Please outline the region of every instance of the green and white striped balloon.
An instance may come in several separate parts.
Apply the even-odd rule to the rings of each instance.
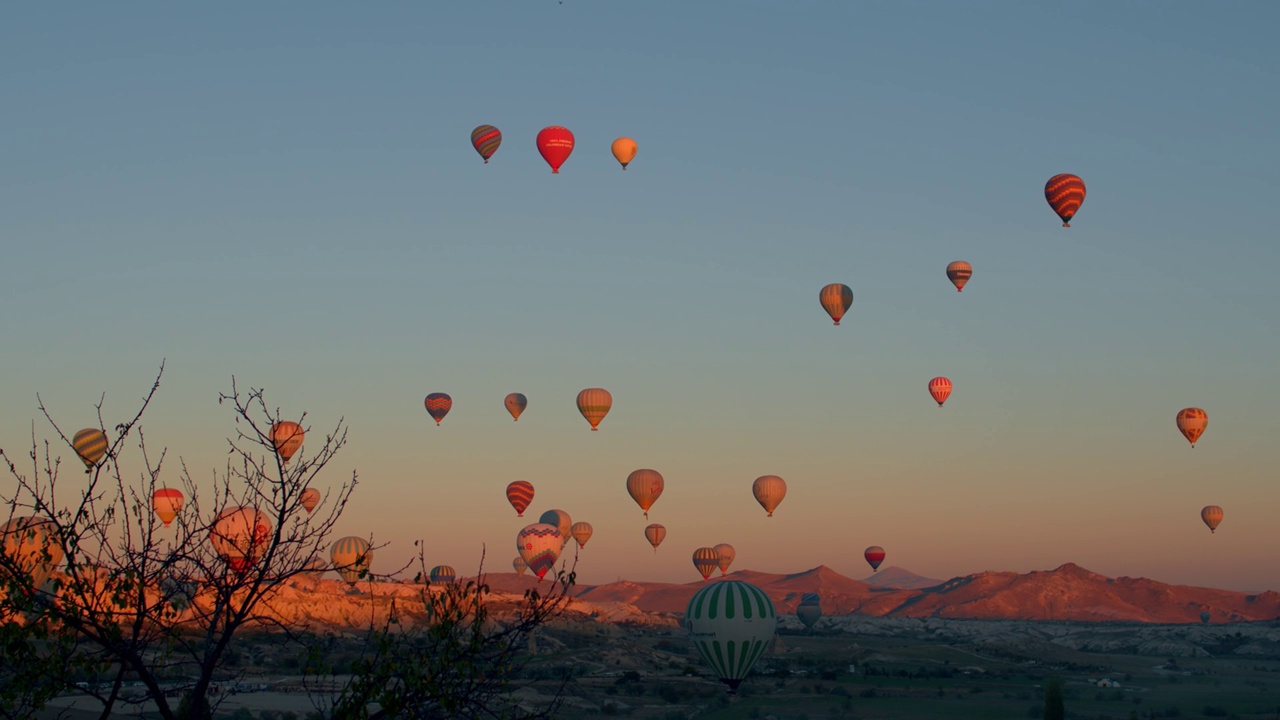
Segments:
[[[777,622],[774,604],[763,591],[752,584],[735,580],[723,580],[706,586],[691,598],[685,614],[685,624],[695,648],[729,688],[730,693],[734,692],[759,658],[766,650],[776,631]]]

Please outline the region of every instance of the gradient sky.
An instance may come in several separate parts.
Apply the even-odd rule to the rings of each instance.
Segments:
[[[893,564],[939,579],[984,570],[1030,571],[1073,561],[1097,572],[1243,590],[1280,589],[1277,386],[1280,346],[1275,199],[1280,190],[1279,5],[1271,2],[963,2],[522,2],[484,3],[21,4],[0,10],[0,297],[5,308],[0,356],[0,446],[19,457],[30,440],[38,392],[67,430],[94,424],[93,404],[105,390],[108,425],[129,417],[164,358],[168,369],[145,431],[204,477],[223,464],[233,417],[216,399],[232,382],[263,388],[287,417],[306,411],[317,434],[345,416],[351,443],[328,473],[335,487],[356,468],[362,481],[338,530],[387,542],[373,569],[397,568],[423,539],[429,560],[472,573],[486,544],[489,570],[508,571],[517,530],[555,506],[596,527],[578,565],[580,581],[699,580],[689,556],[699,545],[735,544],[736,568],[789,573],[824,564],[855,578],[869,575],[861,550],[879,543]],[[628,472],[658,468],[668,485],[650,516],[670,531],[656,556],[641,535],[646,522],[624,489]],[[1063,229],[1042,198],[1044,180],[1061,171],[1082,175],[1090,193],[1071,229]],[[539,128],[560,124],[573,129],[578,147],[555,177],[534,149]],[[591,385],[611,389],[615,408],[595,434],[575,410],[575,393]],[[837,329],[818,306],[818,289],[833,281],[853,287],[855,306]],[[785,477],[790,494],[769,520],[749,489],[762,473]],[[1176,411],[1203,406],[1211,424],[1194,450],[1174,429]],[[505,142],[487,166],[469,145],[472,127],[498,125]],[[520,521],[502,496],[513,479],[532,480],[538,495]],[[455,408],[438,429],[421,406],[428,392],[450,392]],[[640,153],[624,174],[608,152],[615,136],[635,137]],[[975,278],[957,295],[943,271],[956,258],[972,262]],[[951,377],[956,391],[940,411],[925,388],[935,374]],[[517,424],[501,407],[507,392],[525,392],[531,405]],[[1215,536],[1198,519],[1203,504],[1223,505],[1227,516]]]

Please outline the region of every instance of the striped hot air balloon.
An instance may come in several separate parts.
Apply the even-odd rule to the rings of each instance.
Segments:
[[[611,146],[611,150],[614,157],[621,165],[623,170],[626,170],[628,164],[635,158],[638,148],[636,143],[633,139],[625,137],[621,137],[614,140]]]
[[[502,135],[498,128],[490,125],[479,125],[471,132],[471,141],[474,148],[487,164],[502,142]]]
[[[63,560],[65,555],[53,524],[47,520],[29,516],[17,516],[8,520],[0,530],[0,549],[3,553],[5,564],[14,570],[30,575],[31,587],[40,588]]]
[[[882,563],[886,556],[885,550],[879,546],[869,546],[864,552],[864,558],[875,572],[878,568]]]
[[[941,408],[950,395],[953,387],[952,383],[948,378],[939,376],[930,380],[928,386],[929,392],[932,397],[940,408]]]
[[[774,511],[785,497],[787,490],[786,483],[781,477],[774,475],[759,476],[754,482],[752,489],[755,499],[768,512],[768,517],[772,517]]]
[[[210,527],[210,540],[218,556],[235,572],[245,572],[266,552],[271,540],[273,526],[269,517],[265,514],[251,507],[229,507],[219,513]]]
[[[90,473],[105,456],[109,445],[107,437],[100,429],[88,428],[78,431],[73,437],[72,446],[86,467],[86,474]]]
[[[835,326],[839,326],[842,318],[853,304],[853,294],[851,288],[846,285],[838,283],[832,283],[823,287],[820,292],[820,304],[832,319]]]
[[[427,395],[424,401],[425,408],[431,417],[436,421],[438,426],[451,409],[452,405],[452,399],[448,394],[437,392]]]
[[[645,538],[651,544],[654,549],[655,555],[658,547],[666,537],[667,533],[665,526],[655,523],[647,526],[644,531]]]
[[[543,513],[539,519],[539,523],[548,524],[556,527],[560,534],[562,546],[568,542],[571,537],[572,520],[569,514],[565,511],[558,509],[551,509]]]
[[[454,583],[456,579],[457,573],[451,566],[443,565],[437,565],[430,570],[429,577],[431,583],[450,584]]]
[[[523,517],[523,513],[528,507],[533,500],[535,491],[533,485],[526,481],[513,481],[506,487],[506,496],[509,502],[517,512],[519,517]]]
[[[730,544],[726,543],[716,544],[713,549],[717,552],[718,558],[718,566],[723,576],[736,558],[736,549]]]
[[[593,528],[588,522],[577,522],[572,525],[570,531],[572,538],[576,541],[580,548],[585,547],[585,545],[593,534]]]
[[[557,561],[564,544],[560,533],[556,526],[544,523],[536,523],[527,526],[518,533],[516,547],[521,557],[538,578],[540,582]]]
[[[1046,182],[1044,190],[1046,201],[1063,222],[1063,227],[1070,227],[1070,221],[1076,214],[1084,201],[1086,193],[1085,184],[1081,178],[1072,174],[1059,174],[1052,177]]]
[[[514,570],[522,577],[529,569],[529,566],[522,557],[517,556],[513,559],[512,564]]]
[[[300,495],[300,502],[305,510],[309,515],[318,505],[322,498],[320,491],[314,488],[305,488]]]
[[[567,128],[560,126],[549,126],[544,128],[538,133],[536,141],[539,152],[551,168],[554,175],[558,174],[560,168],[569,157],[574,148],[575,140],[573,133]]]
[[[1176,416],[1176,423],[1179,430],[1194,448],[1196,443],[1207,427],[1207,414],[1202,408],[1190,407],[1179,411]]]
[[[608,390],[601,388],[587,388],[579,392],[576,400],[577,406],[581,414],[589,423],[592,431],[597,431],[600,423],[610,411],[612,403],[612,397]]]
[[[1201,511],[1201,518],[1205,525],[1214,533],[1217,527],[1223,519],[1224,513],[1221,507],[1214,505],[1210,505],[1204,507]]]
[[[972,275],[972,266],[967,261],[954,261],[949,263],[946,269],[946,273],[948,278],[956,288],[960,293]]]
[[[358,536],[347,536],[334,542],[330,551],[330,556],[333,567],[348,585],[354,587],[361,578],[367,574],[373,554],[368,541]]]
[[[183,493],[179,490],[167,488],[159,488],[154,491],[152,505],[156,514],[161,520],[164,526],[168,527],[180,511],[184,503]]]
[[[527,398],[523,393],[509,393],[504,400],[504,406],[513,418],[513,421],[518,421],[519,417],[526,408],[528,403]]]
[[[703,577],[706,582],[709,578],[719,566],[719,555],[713,547],[700,547],[695,550],[692,556],[692,562],[696,569]]]
[[[301,447],[304,440],[305,433],[300,424],[290,421],[282,421],[274,424],[271,430],[271,437],[274,449],[281,459],[283,464],[287,465],[291,459]]]
[[[629,474],[626,483],[628,493],[644,512],[644,517],[648,520],[648,511],[661,495],[664,489],[664,479],[658,471],[650,469],[638,469]]]
[[[686,609],[684,623],[693,644],[704,661],[714,670],[720,681],[728,686],[730,693],[734,693],[756,662],[766,651],[776,632],[777,622],[774,605],[764,591],[754,585],[736,580],[724,580],[703,588],[693,595]]]

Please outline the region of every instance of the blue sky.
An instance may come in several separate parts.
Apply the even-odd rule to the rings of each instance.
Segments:
[[[363,479],[342,531],[388,541],[388,568],[423,538],[429,561],[474,568],[482,542],[502,570],[520,524],[500,494],[509,480],[528,479],[539,489],[530,514],[558,506],[597,528],[580,564],[582,579],[694,580],[692,548],[732,542],[739,567],[786,573],[822,564],[861,578],[863,546],[884,545],[887,561],[937,578],[989,569],[1030,571],[1073,561],[1099,572],[1240,589],[1277,588],[1274,379],[1280,348],[1273,200],[1280,186],[1274,37],[1280,9],[1272,3],[694,3],[545,2],[441,3],[12,6],[0,17],[0,294],[7,309],[0,353],[0,447],[29,441],[37,390],[67,427],[84,426],[104,390],[109,419],[125,417],[164,358],[169,366],[148,434],[197,468],[219,467],[232,418],[215,401],[231,380],[264,388],[288,416],[306,410],[318,430],[345,416],[353,431],[333,484],[355,467]],[[639,466],[663,471],[669,489],[650,514],[671,532],[654,557],[623,482]],[[1060,171],[1081,174],[1090,192],[1071,229],[1063,229],[1042,198],[1043,181]],[[578,147],[554,177],[533,146],[544,125],[570,126]],[[588,433],[572,398],[589,385],[610,388],[616,405],[597,433]],[[789,497],[769,521],[750,497],[751,480],[766,473],[788,479]],[[832,328],[816,299],[827,282],[850,284],[856,301],[842,327]],[[1209,411],[1210,429],[1193,451],[1174,430],[1173,414],[1191,404]],[[488,166],[470,148],[469,131],[482,122],[500,127],[505,140]],[[438,429],[421,406],[433,390],[453,394],[455,410]],[[615,136],[635,137],[640,153],[624,174],[608,152]],[[968,259],[975,277],[959,296],[945,279],[945,265]],[[956,392],[940,412],[925,389],[933,375],[950,376]],[[1213,537],[1197,520],[1201,505],[1222,504],[1227,518]],[[512,424],[500,403],[513,390],[530,396],[527,414]]]

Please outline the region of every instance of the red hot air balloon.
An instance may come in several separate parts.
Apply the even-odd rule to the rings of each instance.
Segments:
[[[311,514],[321,501],[322,497],[320,491],[314,488],[306,488],[300,495],[300,500],[302,505],[307,513]]]
[[[537,136],[537,146],[540,153],[551,168],[553,173],[558,174],[560,168],[573,151],[575,141],[573,133],[567,128],[560,126],[550,126],[542,129]]]
[[[644,512],[644,517],[648,520],[648,511],[661,495],[664,489],[664,479],[659,472],[649,469],[640,469],[630,473],[626,481],[627,490],[633,499]]]
[[[290,460],[302,445],[305,435],[303,428],[297,422],[283,421],[273,425],[271,432],[273,447],[281,459],[283,464],[287,465]]]
[[[530,483],[526,481],[513,481],[507,487],[506,492],[506,496],[509,502],[517,512],[519,517],[523,517],[523,513],[528,507],[534,497],[534,486]]]
[[[869,546],[864,553],[864,557],[875,572],[886,557],[886,552],[881,546]]]
[[[928,385],[930,394],[937,404],[941,408],[951,393],[952,391],[952,383],[948,378],[939,376],[930,380]]]
[[[960,293],[971,277],[973,272],[972,267],[967,261],[955,261],[948,264],[946,271],[947,276],[956,288]]]
[[[427,395],[424,401],[425,408],[431,417],[436,420],[438,426],[451,409],[452,403],[451,397],[445,393],[432,393]]]
[[[1202,408],[1190,407],[1179,411],[1176,416],[1176,423],[1178,429],[1190,443],[1193,449],[1196,443],[1207,427],[1207,414]]]
[[[470,136],[474,148],[487,164],[502,142],[502,134],[496,127],[489,125],[480,125],[475,128]]]
[[[1086,191],[1085,184],[1081,178],[1072,174],[1058,174],[1049,179],[1046,183],[1044,190],[1046,201],[1063,222],[1063,227],[1070,227],[1070,221],[1075,216],[1085,199]]]

